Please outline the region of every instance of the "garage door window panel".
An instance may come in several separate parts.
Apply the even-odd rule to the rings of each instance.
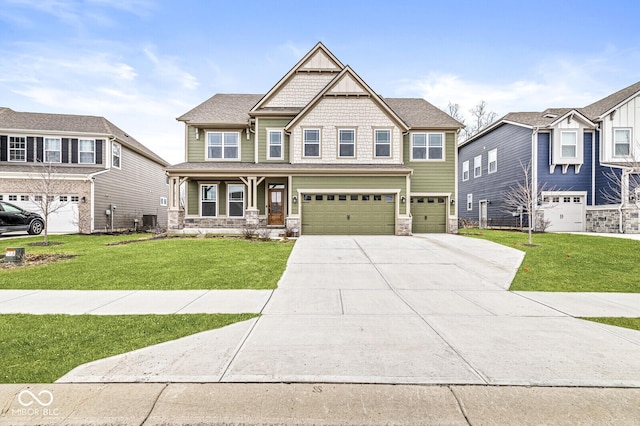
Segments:
[[[217,195],[218,189],[217,185],[201,185],[201,216],[212,217],[217,217]]]

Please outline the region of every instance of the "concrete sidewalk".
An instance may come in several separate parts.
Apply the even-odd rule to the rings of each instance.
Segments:
[[[182,314],[203,313],[207,314],[224,313],[260,313],[272,294],[274,290],[147,290],[131,291],[109,290],[104,291],[92,290],[0,290],[0,314],[24,313],[31,314],[67,314],[78,315],[82,314],[103,315],[166,314]]]
[[[120,382],[267,382],[433,384],[640,387],[640,332],[581,320],[554,308],[550,301],[539,302],[531,295],[505,291],[524,255],[520,251],[488,242],[451,235],[412,237],[302,237],[295,246],[284,275],[265,308],[261,317],[80,366],[60,379],[59,383]],[[620,313],[633,314],[633,306],[618,305]]]
[[[292,425],[384,425],[389,424],[422,425],[436,424],[463,425],[497,424],[506,425],[550,425],[599,424],[636,425],[640,419],[640,389],[451,386],[315,384],[106,384],[22,385],[0,385],[0,423],[15,425],[146,425]]]

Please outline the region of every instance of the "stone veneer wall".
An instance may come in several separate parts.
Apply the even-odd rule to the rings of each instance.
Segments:
[[[406,236],[412,235],[412,217],[401,217],[396,219],[395,235]]]
[[[590,232],[619,233],[620,215],[620,211],[616,208],[597,208],[593,209],[587,208],[586,215],[586,230]],[[640,233],[640,210],[635,207],[626,207],[622,209],[623,220],[622,227],[624,233],[632,234],[636,234]]]
[[[450,218],[449,221],[449,228],[448,232],[451,233],[457,233],[458,231],[458,224],[459,222],[457,217],[453,218]]]

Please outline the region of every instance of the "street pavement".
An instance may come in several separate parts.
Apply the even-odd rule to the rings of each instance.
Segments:
[[[640,332],[614,327],[575,318],[571,312],[619,313],[623,316],[640,316],[640,307],[631,296],[614,299],[593,297],[581,305],[572,295],[560,294],[556,301],[545,294],[506,291],[524,255],[521,251],[484,241],[452,235],[426,235],[410,237],[357,236],[301,237],[296,244],[283,277],[258,318],[83,365],[59,379],[58,383],[117,382],[261,382],[410,384],[640,387]]]

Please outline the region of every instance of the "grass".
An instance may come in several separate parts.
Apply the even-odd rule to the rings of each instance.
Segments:
[[[640,318],[627,318],[595,317],[588,318],[582,318],[584,319],[600,323],[621,327],[632,329],[640,331]]]
[[[525,251],[526,255],[512,283],[510,290],[562,292],[617,292],[640,293],[640,241],[625,239],[584,235],[543,233],[534,235],[533,240],[534,246],[528,246],[527,234],[523,232],[488,230],[460,230],[460,234],[492,241]]]
[[[12,315],[0,315],[0,347],[2,361],[0,365],[0,383],[51,383],[80,364],[130,351],[140,348],[207,330],[218,328],[232,323],[249,319],[256,316],[252,314],[218,314],[214,315],[198,314],[176,315],[82,316],[54,315]]]
[[[26,248],[27,253],[51,253],[77,255],[73,259],[42,265],[0,271],[0,289],[77,289],[94,290],[129,289],[133,290],[154,289],[275,289],[285,267],[294,243],[273,241],[265,242],[231,238],[179,238],[159,239],[120,245],[105,245],[142,238],[140,234],[115,236],[77,235],[51,236],[49,241],[63,244],[42,247],[27,244],[42,241],[41,237],[0,241],[0,250],[4,253],[5,248],[17,246]]]

